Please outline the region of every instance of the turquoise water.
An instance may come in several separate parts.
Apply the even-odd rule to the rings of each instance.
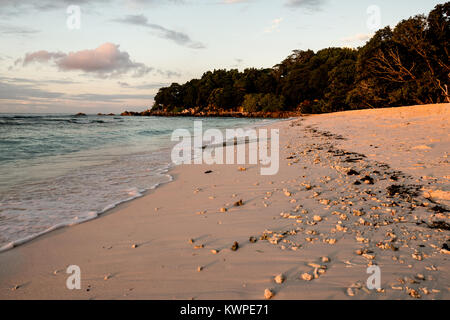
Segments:
[[[194,118],[184,118],[93,116],[79,117],[64,115],[28,115],[0,114],[0,248],[7,249],[58,227],[74,224],[94,218],[103,212],[119,203],[138,197],[145,191],[172,180],[167,173],[171,165],[170,154],[172,146],[177,142],[169,141],[173,130],[180,128],[189,129],[192,133]],[[203,129],[216,128],[252,127],[269,122],[255,119],[207,118],[203,120]]]

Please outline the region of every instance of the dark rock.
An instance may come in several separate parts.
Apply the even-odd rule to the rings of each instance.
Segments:
[[[256,237],[251,236],[249,239],[249,242],[254,243],[256,243],[258,241]]]
[[[374,179],[369,176],[365,176],[365,177],[361,179],[361,181],[367,184],[373,185],[374,183]]]
[[[359,175],[359,172],[355,171],[357,170],[351,169],[347,172],[347,175],[351,176],[352,175]]]
[[[234,203],[234,206],[239,207],[239,206],[243,206],[243,200],[242,199]]]
[[[235,241],[232,246],[231,249],[233,251],[237,251],[239,248],[239,243],[236,241]]]
[[[440,206],[437,205],[429,209],[437,213],[443,213],[450,212],[450,211]]]
[[[428,227],[432,229],[437,229],[448,230],[446,231],[450,230],[450,224],[447,223],[443,221],[435,221],[430,224],[428,224]]]

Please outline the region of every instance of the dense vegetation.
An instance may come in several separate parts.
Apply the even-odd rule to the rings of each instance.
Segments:
[[[362,47],[357,49],[343,48],[327,48],[317,52],[296,50],[281,63],[269,69],[247,69],[240,73],[237,69],[208,71],[199,79],[192,80],[182,85],[174,83],[169,87],[161,88],[157,94],[152,111],[179,112],[188,109],[195,113],[202,111],[213,112],[218,110],[251,112],[300,111],[304,113],[317,113],[366,108],[384,107],[443,102],[449,102],[448,86],[450,75],[449,57],[450,21],[450,2],[434,7],[428,16],[418,15],[402,21],[393,29],[389,27],[380,30]]]

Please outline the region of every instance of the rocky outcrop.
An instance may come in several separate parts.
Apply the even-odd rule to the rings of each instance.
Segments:
[[[189,110],[185,110],[182,112],[172,112],[161,110],[154,110],[156,111],[149,110],[142,112],[134,112],[126,111],[121,114],[121,116],[150,116],[173,117],[224,117],[247,118],[288,118],[300,116],[299,112],[286,111],[268,112],[255,112],[251,113],[249,112],[227,111],[195,111],[191,109]]]

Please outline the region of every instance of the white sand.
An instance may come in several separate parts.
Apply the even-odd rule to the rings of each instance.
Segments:
[[[176,167],[171,173],[176,179],[141,198],[122,205],[100,218],[80,225],[56,231],[17,248],[0,254],[0,299],[263,299],[266,287],[274,290],[276,299],[407,299],[417,292],[421,299],[450,299],[449,255],[440,249],[449,238],[449,231],[428,228],[423,222],[444,221],[450,224],[449,213],[431,211],[439,200],[445,207],[445,195],[449,190],[449,166],[447,157],[450,143],[448,125],[450,107],[445,105],[359,111],[314,116],[273,125],[281,130],[280,172],[274,176],[260,176],[258,166],[247,166],[247,171],[238,171],[238,165],[196,165]],[[418,186],[443,192],[429,200],[418,190],[418,195],[388,196],[386,189],[390,185]],[[370,291],[365,287],[367,266],[372,263],[381,267],[382,292]],[[69,264],[81,266],[82,290],[67,290],[65,270]],[[309,282],[300,278],[303,273],[315,274],[310,262],[326,267],[325,272]],[[374,179],[374,184],[352,184],[367,175]],[[267,240],[250,243],[249,236],[261,237],[266,229]],[[282,284],[275,283],[274,277],[282,272],[286,279]],[[237,251],[229,250],[235,240],[240,243]],[[342,153],[339,149],[361,153],[367,156]],[[344,136],[347,140],[340,140],[324,131]],[[245,202],[242,207],[232,207],[240,198]],[[360,175],[347,175],[349,169],[355,169]],[[355,253],[356,249],[366,250],[364,257]],[[330,262],[320,262],[323,256],[329,257]],[[221,207],[230,208],[226,213],[219,212]],[[320,216],[322,221],[314,223],[314,216]],[[193,249],[202,243],[205,248]],[[220,250],[216,255],[210,250]]]

